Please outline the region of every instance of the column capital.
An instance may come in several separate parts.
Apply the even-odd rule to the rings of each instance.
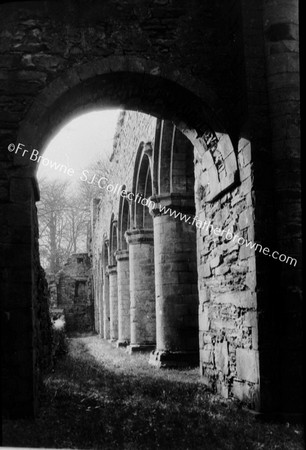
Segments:
[[[119,261],[128,260],[129,258],[129,250],[127,249],[123,249],[125,250],[118,250],[115,254],[116,260]]]
[[[110,275],[117,274],[117,265],[109,265],[108,268],[108,274]]]
[[[195,203],[194,194],[176,193],[168,193],[164,194],[161,194],[150,197],[151,202],[154,202],[154,207],[150,209],[150,214],[154,217],[159,216],[165,213],[159,209],[164,208],[168,208],[174,211],[174,209],[177,213],[188,214],[191,216],[195,216]],[[167,214],[171,213],[169,211]]]
[[[130,245],[142,243],[153,243],[154,238],[154,234],[153,229],[134,229],[126,231],[125,236],[126,239],[128,244]]]

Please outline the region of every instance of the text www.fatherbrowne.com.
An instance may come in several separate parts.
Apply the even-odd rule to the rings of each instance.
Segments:
[[[159,205],[159,209],[162,214],[169,214],[169,216],[189,224],[194,225],[199,229],[202,229],[215,234],[215,236],[222,236],[229,241],[234,240],[240,245],[244,245],[276,260],[287,263],[294,266],[297,264],[297,259],[291,257],[284,254],[281,254],[277,251],[271,251],[268,247],[264,247],[259,243],[248,241],[242,237],[228,230],[215,227],[211,224],[211,221],[200,221],[197,216],[193,217],[182,213],[165,206]],[[157,207],[152,199],[147,199],[140,194],[135,194],[122,189],[122,186],[109,184],[107,177],[101,177],[97,180],[95,175],[89,182],[88,177],[89,171],[83,170],[79,180],[92,184],[95,183],[99,188],[127,198],[129,200],[147,206],[151,210]],[[27,155],[30,160],[64,173],[71,177],[75,174],[74,169],[50,160],[44,156],[40,155],[38,150],[33,149],[31,153],[24,148],[24,144],[20,143],[16,146],[12,143],[8,145],[8,151],[12,153],[18,154],[23,157]]]
[[[284,254],[281,254],[277,251],[271,251],[268,247],[264,247],[260,244],[252,241],[248,241],[242,237],[236,234],[229,230],[215,227],[211,224],[211,221],[203,221],[199,220],[197,216],[193,217],[187,215],[177,211],[165,206],[160,205],[159,209],[161,213],[165,214],[169,214],[170,217],[173,217],[191,225],[195,225],[198,229],[202,229],[215,234],[215,236],[223,236],[226,240],[236,242],[240,245],[244,245],[248,248],[254,249],[265,255],[277,260],[287,263],[296,267],[297,259],[291,257]]]

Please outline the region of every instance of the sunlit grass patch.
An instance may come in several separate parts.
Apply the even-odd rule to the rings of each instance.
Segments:
[[[148,364],[148,355],[144,354],[131,355],[96,337],[69,339],[69,353],[58,362],[55,372],[45,379],[45,390],[39,418],[33,423],[18,422],[17,426],[11,422],[6,423],[6,441],[12,445],[39,447],[148,450],[153,449],[214,449],[269,449],[287,449],[291,450],[303,448],[301,427],[276,424],[262,424],[256,421],[253,415],[242,410],[239,403],[225,400],[210,393],[202,383],[197,369],[181,370],[158,370]]]

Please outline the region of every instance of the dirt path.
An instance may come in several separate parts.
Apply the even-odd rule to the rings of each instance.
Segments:
[[[301,427],[275,424],[261,424],[256,421],[253,415],[242,410],[236,402],[226,401],[210,394],[200,380],[198,369],[186,370],[157,370],[148,364],[148,355],[128,355],[123,349],[119,349],[95,336],[70,339],[70,353],[59,362],[54,373],[46,378],[39,416],[35,421],[4,421],[4,445],[11,446],[55,448],[104,449],[177,449],[187,450],[192,449],[231,449],[235,450],[258,449],[279,449],[290,450],[303,448],[302,433]]]

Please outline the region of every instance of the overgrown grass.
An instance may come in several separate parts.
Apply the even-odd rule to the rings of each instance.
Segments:
[[[95,337],[69,339],[70,352],[58,364],[54,373],[46,378],[39,418],[34,421],[4,421],[4,444],[9,446],[93,449],[185,449],[234,449],[282,449],[287,450],[303,448],[302,428],[298,426],[275,424],[262,424],[256,421],[253,415],[241,409],[238,403],[226,401],[209,393],[200,381],[197,369],[185,370],[158,370],[148,365],[148,355],[129,355],[122,349],[116,349],[110,344]]]
[[[66,325],[65,320],[63,315],[58,317],[52,318],[52,344],[51,365],[51,369],[54,368],[59,358],[60,358],[68,352],[68,344],[66,332]]]

